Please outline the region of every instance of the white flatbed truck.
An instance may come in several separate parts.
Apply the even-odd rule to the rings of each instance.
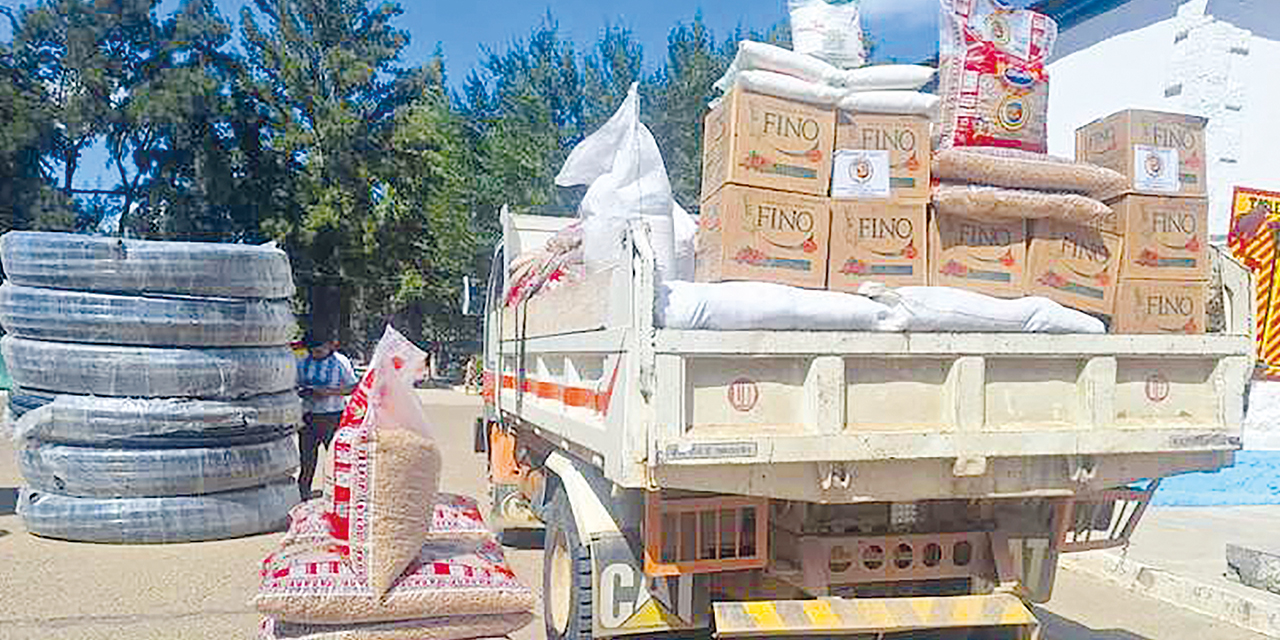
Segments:
[[[645,227],[633,224],[625,238],[624,264],[505,307],[500,248],[489,289],[485,331],[485,415],[477,425],[477,450],[488,454],[497,528],[544,526],[544,616],[549,638],[603,638],[664,632],[673,637],[1036,638],[1039,626],[1025,603],[1049,600],[1060,553],[1124,545],[1163,476],[1230,466],[1239,447],[1246,390],[1255,363],[1249,273],[1220,251],[1213,252],[1221,277],[1223,332],[1201,335],[1085,335],[673,330],[655,326],[655,273]],[[537,246],[572,219],[514,215],[514,232],[523,246]]]

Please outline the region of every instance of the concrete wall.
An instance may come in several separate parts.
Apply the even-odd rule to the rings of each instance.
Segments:
[[[1208,178],[1210,187],[1210,234],[1216,236],[1227,234],[1233,186],[1243,186],[1280,191],[1280,76],[1276,66],[1280,60],[1280,42],[1250,32],[1247,25],[1233,25],[1207,14],[1208,0],[1192,0],[1182,3],[1173,17],[1156,20],[1160,10],[1145,0],[1135,0],[1136,7],[1118,9],[1080,24],[1072,30],[1086,30],[1102,24],[1114,35],[1059,58],[1050,64],[1050,153],[1069,156],[1074,154],[1074,130],[1083,124],[1126,108],[1144,108],[1202,115],[1210,118],[1207,135]],[[1214,0],[1217,7],[1246,0]]]

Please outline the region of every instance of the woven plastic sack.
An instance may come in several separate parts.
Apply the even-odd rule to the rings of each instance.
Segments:
[[[452,538],[457,539],[468,537],[479,539],[492,535],[484,521],[478,505],[474,499],[462,495],[439,493],[434,506],[433,515],[426,539]],[[334,521],[328,510],[329,502],[326,498],[317,498],[295,506],[289,513],[290,524],[281,544],[285,546],[323,542],[333,538]]]
[[[413,562],[385,594],[379,595],[345,558],[338,545],[297,545],[284,548],[264,559],[260,574],[262,582],[254,604],[260,612],[282,621],[319,624],[344,624],[398,621],[446,616],[528,613],[536,602],[532,591],[521,583],[507,564],[501,546],[491,537],[479,542],[472,539],[432,540],[419,547]]]
[[[602,126],[573,149],[555,179],[556,185],[565,187],[589,185],[578,210],[583,220],[584,257],[588,268],[594,271],[609,267],[620,260],[621,238],[631,219],[643,219],[648,224],[658,280],[665,280],[674,273],[674,233],[672,217],[673,197],[659,148],[651,132],[640,120],[638,84],[632,84],[627,97],[614,115]]]
[[[856,68],[865,64],[865,52],[862,40],[863,34],[860,17],[860,0],[850,0],[840,3],[823,0],[788,0],[793,47],[795,51],[821,59],[841,68]]]
[[[739,73],[754,70],[769,71],[787,75],[809,82],[835,86],[843,83],[846,72],[822,60],[815,57],[765,43],[750,41],[743,41],[739,43],[737,52],[726,73],[714,84],[714,88],[723,93],[727,93],[732,87]]]
[[[389,325],[374,351],[371,367],[349,400],[333,442],[334,484],[331,488],[333,536],[345,544],[353,573],[380,594],[385,592],[410,563],[424,541],[434,510],[442,461],[412,384],[424,374],[427,355]]]
[[[853,113],[867,113],[920,116],[936,120],[938,115],[939,97],[933,94],[910,91],[863,91],[847,94],[837,104],[841,110]]]
[[[1077,224],[1089,225],[1100,224],[1114,216],[1111,208],[1101,202],[1079,194],[1045,192],[976,185],[941,184],[933,189],[932,201],[937,214],[958,216],[976,220],[1045,219],[1056,219]]]
[[[1105,333],[1105,327],[1101,320],[1042,297],[1028,297],[1012,300],[1000,299],[974,292],[944,287],[906,287],[891,289],[877,283],[869,283],[860,287],[859,292],[893,308],[895,330],[910,332],[991,332],[1067,334],[1072,333],[1095,334]]]
[[[995,147],[956,147],[937,151],[933,156],[932,177],[945,182],[961,182],[1012,188],[1077,193],[1103,200],[1125,189],[1128,184],[1127,178],[1114,170],[1082,162],[1049,155]]]
[[[736,79],[737,84],[752,92],[820,106],[834,106],[845,96],[846,90],[804,80],[776,72],[755,70],[738,72]]]
[[[278,621],[268,617],[263,619],[259,628],[258,640],[505,640],[506,635],[522,628],[532,621],[533,615],[528,613],[476,616],[455,616],[381,623],[328,625],[302,624]]]
[[[658,287],[655,324],[670,329],[697,330],[753,330],[866,331],[875,330],[889,315],[889,309],[882,304],[861,296],[832,291],[810,290],[773,283],[753,282],[693,283],[671,282]]]
[[[836,84],[852,91],[915,91],[923,87],[931,81],[936,73],[935,68],[918,65],[877,65],[843,71]]]
[[[1047,148],[1048,74],[1045,65],[1057,36],[1057,24],[1047,16],[1027,10],[1012,10],[998,0],[940,0],[942,11],[940,22],[940,60],[942,107],[940,149],[955,146],[997,146],[1043,153]]]

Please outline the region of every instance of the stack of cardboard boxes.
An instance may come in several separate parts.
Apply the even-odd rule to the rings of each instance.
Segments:
[[[911,116],[838,114],[833,110],[735,89],[705,118],[702,188],[696,267],[697,281],[753,280],[853,292],[861,284],[871,279],[894,286],[926,285],[927,235],[925,231],[930,183],[929,120]]]
[[[1079,310],[1111,317],[1113,333],[1199,333],[1205,330],[1208,269],[1203,118],[1146,111],[1125,111],[1082,127],[1077,133],[1077,159],[1121,172],[1131,179],[1131,188],[1107,200],[1115,215],[1087,226],[1052,220],[992,222],[929,214],[930,174],[929,121],[915,116],[851,114],[739,89],[731,91],[705,119],[702,188],[695,280],[701,281],[752,280],[852,292],[868,280],[896,286],[930,285],[962,288],[1006,299],[1039,294]]]
[[[1076,159],[1116,170],[1130,178],[1130,189],[1107,202],[1115,212],[1114,222],[1099,232],[1108,245],[1120,246],[1118,280],[1114,303],[1112,331],[1118,333],[1204,333],[1206,327],[1209,269],[1204,117],[1139,110],[1126,110],[1086,125],[1076,132]]]

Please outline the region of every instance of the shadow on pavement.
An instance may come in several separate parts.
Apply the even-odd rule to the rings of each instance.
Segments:
[[[1106,629],[1100,630],[1091,628],[1055,614],[1035,605],[1033,612],[1042,625],[1041,636],[1042,640],[1072,640],[1086,638],[1090,640],[1150,640],[1146,637],[1128,631],[1116,629]]]
[[[544,531],[540,529],[507,529],[502,532],[501,541],[502,545],[522,550],[539,550],[543,549],[544,543]]]
[[[0,516],[12,515],[16,512],[16,508],[18,493],[18,489],[13,487],[0,487]]]

